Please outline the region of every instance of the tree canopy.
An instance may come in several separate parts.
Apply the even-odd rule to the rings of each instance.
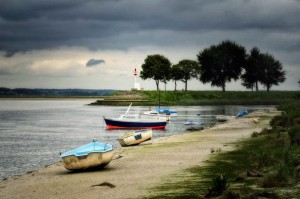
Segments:
[[[259,82],[267,88],[268,92],[273,85],[277,85],[285,81],[285,72],[282,68],[282,64],[271,55],[267,53],[260,53],[259,49],[255,46],[250,52],[250,54],[247,59],[245,67],[245,71],[243,75],[241,76],[242,80],[242,85],[246,87],[247,88],[252,88],[253,91],[253,87],[255,83],[256,91],[258,91],[258,82]]]
[[[191,78],[195,78],[199,75],[197,73],[199,70],[199,63],[198,65],[197,61],[191,60],[184,59],[186,60],[181,60],[176,66],[175,64],[175,68],[181,73],[178,77],[180,77],[180,79],[185,85],[185,89],[187,92],[187,84],[190,79],[191,81]]]
[[[177,64],[178,65],[173,65],[171,68],[171,78],[175,83],[175,92],[177,89],[177,81],[181,80],[183,76],[183,73],[181,67]]]
[[[247,58],[246,63],[244,67],[245,71],[243,75],[241,77],[242,81],[242,85],[253,90],[254,85],[256,89],[257,92],[258,90],[258,83],[261,78],[262,74],[262,55],[257,47],[255,47],[251,49],[250,54]]]
[[[220,43],[221,44],[211,46],[211,47],[205,49],[197,55],[198,61],[200,65],[200,81],[204,83],[204,84],[210,82],[212,86],[222,87],[222,90],[225,91],[226,82],[231,82],[232,79],[236,80],[238,79],[245,64],[246,58],[246,51],[244,47],[239,45],[234,42],[228,40]]]
[[[162,81],[166,83],[170,78],[170,74],[171,64],[169,60],[165,57],[162,55],[156,54],[154,55],[148,55],[147,57],[142,65],[142,71],[140,72],[140,76],[143,80],[148,79],[154,79],[156,83],[157,89],[158,91],[159,89],[159,81]]]
[[[277,60],[271,55],[267,53],[263,54],[262,55],[262,68],[263,68],[262,72],[262,76],[260,80],[260,83],[264,85],[267,89],[268,92],[270,89],[273,85],[277,85],[285,81],[285,72],[283,69],[281,62]]]

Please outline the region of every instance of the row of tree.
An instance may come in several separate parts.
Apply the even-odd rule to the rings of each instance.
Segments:
[[[155,80],[158,91],[160,82],[166,83],[172,79],[175,83],[175,91],[177,86],[177,81],[182,81],[185,85],[185,90],[187,90],[188,81],[194,78],[198,79],[204,84],[209,83],[213,86],[221,87],[224,92],[227,83],[241,78],[242,82],[242,85],[249,89],[258,91],[258,84],[260,83],[267,88],[268,92],[273,85],[277,85],[285,81],[285,72],[281,63],[268,53],[261,53],[257,46],[250,50],[250,54],[248,55],[244,47],[232,41],[226,40],[217,45],[214,45],[201,51],[197,56],[198,61],[183,59],[177,64],[172,65],[170,61],[162,55],[157,54],[153,55],[148,55],[143,64],[140,76],[143,80],[147,79],[151,79]]]

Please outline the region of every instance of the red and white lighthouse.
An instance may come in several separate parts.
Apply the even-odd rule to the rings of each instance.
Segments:
[[[137,74],[137,71],[135,67],[134,71],[133,75],[134,73],[134,86],[133,90],[141,90],[140,83],[139,84],[136,80],[137,76],[136,78]]]

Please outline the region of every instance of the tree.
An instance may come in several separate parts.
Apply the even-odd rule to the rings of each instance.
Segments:
[[[234,42],[228,40],[222,42],[216,46],[214,45],[209,48],[205,49],[197,55],[198,61],[200,65],[200,78],[199,78],[201,82],[206,83],[211,82],[212,86],[222,87],[222,90],[225,91],[226,82],[231,82],[232,79],[236,80],[238,79],[245,64],[246,58],[246,51],[244,47],[239,45]]]
[[[262,69],[263,67],[261,79],[259,80],[261,84],[263,84],[267,89],[268,92],[273,85],[277,85],[284,82],[286,78],[285,77],[285,72],[283,69],[281,62],[277,60],[271,55],[267,53],[263,54],[262,55]]]
[[[177,89],[177,81],[182,79],[183,75],[182,68],[177,64],[178,65],[173,65],[171,68],[171,78],[175,83],[175,92]]]
[[[299,88],[300,86],[300,78],[298,82],[299,84]]]
[[[257,47],[255,47],[250,51],[250,55],[247,57],[245,66],[244,67],[245,71],[243,75],[241,77],[242,81],[242,85],[248,88],[252,89],[253,92],[253,87],[255,86],[257,92],[258,90],[258,83],[261,78],[262,74],[262,55]]]
[[[197,61],[190,60],[184,59],[186,60],[181,60],[177,65],[177,67],[179,67],[181,71],[182,75],[180,80],[185,84],[185,91],[187,91],[187,85],[188,81],[192,78],[196,78],[197,76],[197,72],[199,69],[199,63],[198,65]]]
[[[154,55],[148,55],[144,62],[144,64],[142,64],[142,71],[140,72],[140,76],[143,80],[148,79],[154,79],[156,83],[157,89],[158,91],[159,89],[159,81],[162,81],[166,83],[169,79],[170,81],[170,74],[171,64],[169,60],[165,57],[162,55],[156,54]]]

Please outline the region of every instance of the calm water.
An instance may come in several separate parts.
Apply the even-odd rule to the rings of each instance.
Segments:
[[[114,115],[118,116],[126,111],[128,107],[98,106],[86,106],[95,100],[72,100],[0,100],[0,180],[9,176],[22,174],[26,172],[40,168],[46,165],[54,163],[60,160],[59,156],[59,152],[63,152],[87,143],[95,139],[101,142],[106,142],[114,145],[114,147],[120,147],[116,139],[127,130],[119,130],[109,131],[105,129],[105,124],[102,118],[105,115]],[[166,131],[153,131],[153,138],[175,134],[187,133],[183,124],[185,120],[190,119],[204,122],[207,126],[212,125],[216,122],[214,117],[207,117],[203,118],[195,116],[199,113],[209,115],[215,115],[219,114],[226,115],[235,115],[243,106],[179,106],[171,108],[177,111],[179,115],[185,116],[174,118],[167,126]],[[139,107],[132,107],[130,113],[141,113],[150,109],[150,107],[137,106]],[[257,106],[246,107],[250,111],[263,107]]]

